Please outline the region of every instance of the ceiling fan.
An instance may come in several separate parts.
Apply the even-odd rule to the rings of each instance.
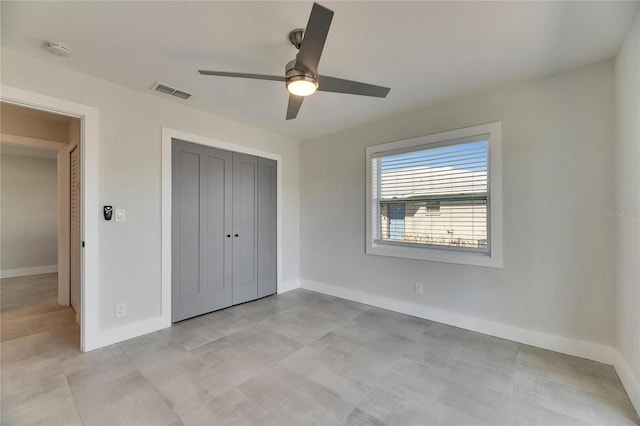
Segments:
[[[206,75],[244,78],[285,82],[289,93],[289,97],[286,120],[295,119],[305,97],[317,91],[332,92],[385,98],[390,88],[321,75],[317,71],[318,65],[327,36],[334,12],[314,2],[306,29],[299,28],[291,31],[289,35],[289,40],[298,50],[297,57],[286,64],[284,76],[279,76],[245,73],[199,70],[199,74]]]

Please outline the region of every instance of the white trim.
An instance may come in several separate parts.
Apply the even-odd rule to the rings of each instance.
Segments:
[[[9,278],[26,276],[43,274],[54,273],[58,272],[58,265],[46,265],[48,266],[43,266],[23,268],[7,270],[0,271],[0,278]]]
[[[318,292],[401,313],[446,324],[476,332],[542,348],[611,365],[614,358],[614,348],[604,345],[517,327],[469,316],[459,313],[439,308],[402,301],[333,285],[314,281],[301,280],[301,288]]]
[[[300,288],[300,281],[298,280],[291,280],[281,283],[279,283],[277,291],[277,294],[281,294],[286,292]]]
[[[502,200],[501,133],[502,124],[500,121],[403,140],[366,147],[366,254],[471,265],[478,266],[503,268]],[[491,246],[491,253],[474,253],[458,251],[388,244],[379,244],[374,241],[372,236],[373,226],[372,173],[370,160],[378,154],[390,151],[405,150],[409,148],[427,144],[432,144],[436,145],[445,141],[451,141],[489,133],[489,180],[490,184],[489,197],[489,227]]]
[[[614,356],[613,365],[637,413],[640,415],[640,380],[634,375],[632,370],[620,352],[616,349],[614,349]]]
[[[95,346],[91,349],[95,349],[121,342],[133,338],[157,331],[167,327],[162,317],[156,317],[149,319],[126,325],[118,328],[114,328],[103,330],[100,333],[91,343]]]
[[[98,295],[99,289],[99,244],[98,221],[100,208],[98,200],[99,180],[99,133],[98,110],[93,107],[41,94],[3,85],[0,85],[0,100],[27,107],[79,118],[81,119],[81,185],[82,227],[81,232],[85,247],[82,252],[81,269],[81,335],[80,350],[86,351],[96,348],[96,343],[100,340]]]
[[[168,328],[171,324],[171,223],[172,201],[172,178],[171,143],[173,138],[197,144],[271,159],[277,161],[277,285],[278,293],[292,289],[287,282],[285,288],[282,282],[282,234],[283,230],[282,213],[282,159],[281,155],[236,144],[217,140],[173,129],[162,127],[162,210],[162,244],[161,254],[162,264],[162,304],[161,321]]]
[[[58,304],[64,306],[69,306],[70,302],[70,287],[69,276],[70,270],[69,257],[69,160],[67,152],[68,144],[60,142],[43,139],[0,133],[0,142],[4,145],[23,146],[52,151],[56,151],[57,193],[58,201],[57,249],[58,265],[57,269],[58,275]]]

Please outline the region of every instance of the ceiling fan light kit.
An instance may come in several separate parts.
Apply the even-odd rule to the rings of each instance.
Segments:
[[[299,96],[307,96],[312,94],[316,92],[318,85],[317,81],[310,77],[306,76],[296,76],[288,79],[286,85],[289,92],[294,95]]]
[[[318,84],[317,77],[310,73],[299,70],[295,68],[296,60],[291,60],[286,67],[286,87],[291,94],[298,96],[307,96],[313,94],[318,88]]]
[[[199,70],[200,75],[205,75],[279,81],[285,82],[286,88],[290,92],[286,118],[287,120],[296,118],[299,110],[305,97],[319,91],[359,95],[385,98],[390,88],[359,82],[319,75],[317,69],[334,13],[334,12],[314,2],[306,29],[297,28],[289,33],[289,40],[298,50],[296,58],[286,64],[285,76],[277,76],[217,71]]]

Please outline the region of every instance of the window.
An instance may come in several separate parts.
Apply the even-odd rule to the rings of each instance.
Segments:
[[[367,254],[373,254],[485,266],[502,267],[500,150],[501,124],[498,122],[375,146],[367,148]]]

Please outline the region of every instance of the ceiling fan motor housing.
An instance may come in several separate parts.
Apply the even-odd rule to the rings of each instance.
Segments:
[[[288,62],[285,68],[286,72],[285,71],[286,80],[286,84],[288,87],[290,83],[300,81],[305,81],[310,82],[314,84],[317,89],[318,87],[318,81],[317,76],[309,72],[295,68],[296,63],[296,59]]]
[[[307,71],[300,69],[296,68],[296,58],[287,63],[285,70],[285,75],[287,79],[295,77],[308,77],[311,81],[315,81],[317,84],[317,75]]]

